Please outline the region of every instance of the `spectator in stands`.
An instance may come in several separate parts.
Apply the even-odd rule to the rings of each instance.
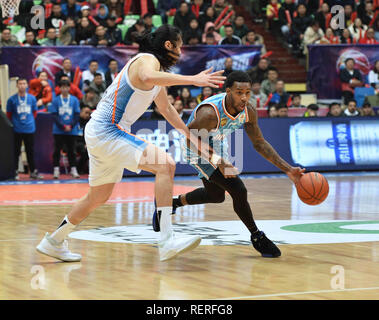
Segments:
[[[20,46],[20,45],[16,37],[17,36],[12,35],[11,33],[11,29],[6,27],[2,30],[0,44],[0,49],[1,47],[14,46]]]
[[[267,78],[267,73],[269,65],[269,61],[265,58],[261,58],[258,63],[258,65],[247,70],[247,72],[249,75],[252,81],[257,81],[261,83]]]
[[[55,74],[55,84],[58,86],[60,80],[62,76],[68,76],[71,82],[74,80],[74,76],[75,74],[73,70],[72,69],[72,63],[70,59],[69,58],[65,58],[62,63],[62,70],[61,70]]]
[[[142,9],[141,6],[141,2],[143,1],[138,1],[132,0],[131,2],[130,13],[141,16]],[[144,0],[144,1],[147,6],[147,12],[153,14],[155,14],[155,8],[153,0]]]
[[[201,41],[202,33],[197,19],[195,18],[194,18],[190,20],[189,28],[185,31],[184,36],[184,42],[185,44],[189,44],[189,39],[192,38],[197,38],[199,44]]]
[[[207,6],[208,5],[204,3],[204,0],[193,0],[192,3],[191,9],[193,13],[196,17],[197,18],[199,18],[201,14],[203,14]],[[207,1],[209,0],[205,0]]]
[[[233,34],[241,39],[244,37],[245,37],[249,30],[246,24],[245,23],[244,17],[241,15],[237,15],[234,21],[233,26],[234,33]]]
[[[65,81],[69,83],[70,87],[69,92],[69,94],[74,96],[79,100],[81,100],[83,98],[83,94],[81,90],[74,84],[70,81],[70,78],[66,75],[62,75],[57,83],[59,84],[61,81]],[[55,89],[55,92],[56,96],[60,95],[61,93],[60,87],[58,84]]]
[[[329,110],[326,116],[329,117],[341,117],[345,116],[345,115],[342,109],[340,104],[336,102],[334,102],[329,105]]]
[[[283,104],[287,105],[288,102],[290,98],[290,96],[285,90],[285,86],[284,81],[279,79],[279,80],[276,81],[275,86],[275,90],[272,95],[273,96],[269,97],[269,100],[277,104]]]
[[[351,4],[346,4],[344,7],[344,24],[345,28],[348,28],[353,22],[353,8]]]
[[[56,46],[57,42],[57,36],[56,29],[54,28],[48,28],[46,36],[47,38],[44,42],[43,40],[42,46]]]
[[[213,7],[212,6],[208,6],[210,7],[207,7],[204,13],[200,15],[199,19],[199,23],[201,30],[204,30],[207,22],[212,22],[213,24],[217,17],[215,15],[215,11]]]
[[[258,34],[256,34],[254,30],[249,30],[246,35],[246,36],[241,39],[243,45],[260,45],[262,46],[261,51],[261,55],[263,55],[266,53],[266,49],[264,44],[264,40],[262,36]]]
[[[268,117],[271,118],[277,118],[278,116],[277,105],[273,104],[270,104],[268,107]]]
[[[364,103],[362,106],[360,115],[365,117],[370,116],[378,116],[375,113],[375,112],[370,103]]]
[[[85,127],[89,120],[91,116],[92,110],[87,106],[83,106],[80,110],[78,126],[78,134],[76,138],[76,150],[75,148],[76,153],[79,157],[77,164],[77,169],[79,174],[85,174],[89,172],[88,163],[89,157],[88,159],[88,154],[84,137],[84,133]]]
[[[79,100],[75,97],[69,94],[70,86],[69,82],[61,80],[60,85],[61,94],[53,100],[51,107],[49,108],[54,118],[53,132],[54,140],[53,167],[54,165],[54,179],[59,179],[60,171],[59,167],[61,151],[66,145],[71,174],[75,178],[80,178],[76,166],[75,143],[76,137],[78,133],[78,129],[77,125],[79,120],[80,109],[79,104]]]
[[[294,0],[285,0],[282,4],[279,10],[278,16],[279,18],[279,25],[283,36],[288,42],[289,33],[290,35],[291,26],[294,16],[294,12],[296,11],[296,7],[294,2],[292,1]],[[287,16],[288,13],[288,18]]]
[[[196,108],[197,104],[196,98],[191,98],[189,101],[188,109],[191,109],[192,110]]]
[[[174,104],[173,105],[176,110],[180,116],[183,121],[186,122],[187,122],[188,118],[189,118],[189,114],[183,112],[184,107],[183,104],[182,100],[178,99],[180,100],[175,100]]]
[[[110,59],[108,65],[108,70],[106,71],[105,78],[106,87],[109,87],[113,81],[116,77],[119,72],[118,63],[115,59]]]
[[[304,52],[303,50],[304,55],[307,55],[308,51],[308,45],[315,44],[319,43],[322,38],[324,37],[324,33],[322,29],[320,27],[318,22],[317,21],[313,21],[309,27],[306,30],[304,34],[303,40],[304,48]]]
[[[144,21],[146,31],[150,33],[155,31],[156,28],[155,27],[153,24],[152,15],[151,13],[146,13],[143,17],[143,23]]]
[[[345,61],[345,68],[343,68],[340,72],[340,78],[342,85],[341,90],[342,88],[342,95],[344,99],[345,104],[347,104],[347,100],[348,101],[354,97],[354,91],[355,87],[362,86],[362,78],[361,74],[359,70],[354,68],[355,64],[355,60],[352,58],[347,58]]]
[[[276,108],[278,117],[288,117],[288,107],[286,105],[282,104],[281,105],[277,105],[277,107]]]
[[[307,106],[307,109],[303,116],[306,117],[318,117],[318,112],[319,108],[317,104],[311,104]]]
[[[198,104],[202,102],[204,100],[213,95],[213,89],[210,87],[203,87],[202,90],[201,94],[199,94],[196,98]]]
[[[137,36],[142,35],[145,31],[145,25],[142,19],[138,19],[135,24],[129,28],[125,36],[124,42],[123,43],[127,45],[137,45],[136,38]]]
[[[87,17],[82,17],[78,26],[77,25],[76,34],[76,43],[79,45],[84,45],[88,43],[92,36],[94,31],[94,28],[90,23]]]
[[[122,42],[122,33],[120,29],[118,27],[117,29],[116,19],[118,19],[114,16],[108,16],[107,20],[107,29],[106,33],[108,37],[110,40],[110,46],[112,46],[123,43]]]
[[[365,36],[361,39],[359,43],[362,44],[377,44],[379,43],[375,38],[375,32],[374,28],[370,27],[368,27],[367,32],[366,30]]]
[[[115,16],[118,18],[123,18],[124,14],[124,1],[122,0],[107,0],[106,4],[107,4],[109,11],[109,15],[111,16]]]
[[[83,97],[80,103],[81,105],[82,106],[80,107],[87,106],[92,109],[90,110],[95,110],[100,100],[100,98],[97,94],[93,88],[89,87]]]
[[[11,96],[7,101],[6,111],[8,119],[12,122],[14,133],[14,141],[15,167],[18,168],[18,164],[22,142],[24,142],[30,174],[30,178],[35,179],[43,178],[38,173],[35,167],[34,156],[34,135],[36,128],[35,123],[35,119],[37,112],[36,98],[32,95],[27,93],[27,80],[23,78],[19,78],[17,81],[17,94]],[[15,179],[19,180],[18,170],[16,169]]]
[[[106,85],[104,80],[103,79],[102,74],[98,73],[96,73],[92,82],[91,82],[89,87],[95,90],[96,94],[100,96],[100,98],[101,98],[106,89]]]
[[[73,45],[76,44],[75,39],[75,22],[70,18],[68,18],[65,25],[62,26],[59,30],[59,31],[56,43],[57,46]],[[73,36],[72,34],[72,29],[74,32]]]
[[[364,11],[360,14],[358,14],[359,17],[364,25],[370,25],[370,24],[373,20],[375,18],[375,14],[373,4],[371,1],[365,3],[365,7]]]
[[[23,43],[23,46],[39,46],[39,44],[36,39],[33,31],[26,31],[25,34],[25,39]]]
[[[87,5],[83,5],[81,8],[80,14],[80,18],[86,17],[87,18],[91,17],[90,16],[90,7]]]
[[[270,2],[267,6],[266,14],[267,16],[270,31],[275,35],[279,35],[280,24],[279,17],[279,11],[281,7],[281,4],[277,2],[279,1],[277,0],[270,0]]]
[[[228,75],[234,71],[233,68],[233,59],[231,57],[227,57],[225,60],[224,65],[224,71],[223,76],[227,77]]]
[[[242,44],[242,43],[241,39],[233,34],[234,31],[232,25],[227,25],[224,27],[225,37],[223,38],[219,41],[219,45],[238,45]]]
[[[343,44],[353,44],[354,42],[354,40],[350,33],[349,29],[345,28],[342,32],[342,34],[340,38],[340,43]]]
[[[269,69],[268,67],[267,78],[268,79],[263,80],[262,85],[262,89],[261,87],[262,92],[268,96],[273,93],[276,89],[276,84],[278,77],[278,72],[276,68],[272,67],[270,67]]]
[[[253,80],[252,83],[252,90],[249,102],[251,103],[253,107],[258,108],[262,108],[266,106],[267,102],[267,95],[264,94],[261,90],[261,83],[257,80]]]
[[[188,87],[183,87],[181,90],[180,95],[177,99],[182,101],[184,110],[189,108],[189,103],[192,98],[190,90]]]
[[[299,94],[294,94],[292,97],[292,105],[291,103],[290,108],[305,108],[305,106],[301,104],[301,95]]]
[[[217,42],[216,45],[222,39],[221,35],[217,32],[215,30],[215,26],[213,22],[207,22],[205,26],[204,32],[202,38],[202,42],[205,43],[206,43],[206,38],[207,34],[212,33],[216,42]]]
[[[65,24],[66,16],[62,13],[62,9],[60,4],[58,3],[54,3],[52,8],[52,12],[49,18],[47,19],[46,20],[46,28],[54,28],[58,32],[59,29]]]
[[[327,28],[325,33],[323,37],[320,39],[319,43],[322,44],[339,44],[340,42],[340,41],[339,37],[335,35],[333,29],[331,28]]]
[[[297,6],[296,15],[296,17],[294,17],[293,22],[291,26],[291,32],[290,41],[292,45],[294,54],[297,54],[300,48],[300,44],[302,43],[304,36],[304,34],[306,30],[311,23],[312,22],[312,18],[307,14],[307,9],[305,5],[301,3]]]
[[[316,14],[315,19],[318,22],[320,27],[324,32],[325,33],[327,28],[327,24],[328,16],[330,12],[330,8],[328,4],[329,3],[324,2],[321,6],[320,11]]]
[[[225,0],[216,0],[214,6],[215,13],[217,18],[223,10],[228,6],[229,6],[229,11],[228,9],[227,13],[230,11],[231,7],[227,1]]]
[[[90,16],[95,17],[99,14],[98,13],[100,7],[100,3],[98,3],[98,0],[89,0],[89,6]]]
[[[203,44],[208,45],[217,45],[217,43],[213,34],[214,33],[207,33],[205,39],[205,43]]]
[[[368,82],[373,88],[378,89],[379,89],[379,60],[376,60],[373,68],[369,73],[368,78]]]
[[[353,38],[354,43],[355,42],[359,42],[364,36],[367,30],[367,26],[362,24],[362,22],[360,18],[356,18],[354,21],[354,23],[348,28]]]
[[[98,23],[100,23],[103,27],[107,27],[107,20],[109,13],[108,7],[104,4],[100,4],[100,7],[99,7],[97,16],[95,18]]]
[[[48,81],[48,76],[47,72],[43,71],[41,71],[38,76],[39,77],[31,80],[30,79],[29,86],[29,94],[33,95],[37,100],[37,106],[39,110],[40,110],[47,106],[52,100],[52,89],[49,84]]]
[[[378,14],[373,24],[373,25],[375,32],[375,38],[378,42],[379,40],[379,14]]]
[[[174,21],[174,25],[179,28],[182,32],[182,33],[186,33],[188,30],[191,19],[195,18],[195,17],[192,12],[189,8],[189,6],[186,2],[182,2],[179,7],[175,15]]]
[[[82,72],[82,80],[85,86],[84,89],[86,89],[94,79],[94,77],[96,73],[100,73],[103,77],[104,82],[105,80],[105,78],[102,72],[98,71],[98,69],[99,65],[97,60],[91,60],[89,65],[89,69]]]
[[[157,6],[156,9],[157,12],[161,17],[164,24],[168,22],[168,17],[171,16],[175,15],[175,12],[177,8],[178,8],[181,1],[182,0],[158,0]]]
[[[352,99],[350,99],[347,104],[347,108],[344,111],[345,116],[351,116],[349,117],[359,116],[360,114],[358,110],[357,109],[357,104],[356,100]]]
[[[106,32],[106,30],[103,25],[99,25],[96,27],[95,34],[89,41],[88,44],[94,46],[111,46],[112,43],[111,40]]]
[[[63,3],[61,4],[62,14],[66,16],[66,17],[70,17],[74,19],[76,19],[79,17],[81,6],[75,2],[77,1],[75,0],[67,0],[67,3]]]

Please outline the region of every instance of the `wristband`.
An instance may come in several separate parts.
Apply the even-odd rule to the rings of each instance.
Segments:
[[[214,153],[213,152],[211,159],[210,158],[212,164],[216,165],[218,164],[221,158],[220,156]]]

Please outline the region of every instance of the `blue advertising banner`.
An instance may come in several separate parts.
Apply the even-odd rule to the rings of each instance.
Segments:
[[[22,77],[29,79],[36,77],[40,71],[46,71],[50,79],[54,81],[54,75],[62,69],[62,63],[64,58],[70,58],[74,67],[78,66],[82,71],[87,69],[91,60],[97,60],[99,63],[99,71],[105,73],[108,67],[108,63],[110,59],[114,59],[118,61],[120,70],[125,65],[130,58],[137,53],[137,48],[132,46],[105,48],[96,48],[89,46],[66,46],[62,47],[3,47],[0,54],[0,64],[9,64],[10,77]],[[238,70],[245,70],[257,64],[260,56],[261,46],[241,46],[237,45],[221,46],[214,46],[201,45],[197,46],[183,46],[180,62],[172,69],[172,73],[178,73],[186,75],[193,75],[213,66],[216,71],[224,68],[224,62],[227,57],[233,57],[233,69]]]
[[[321,118],[295,118],[259,119],[259,125],[266,140],[273,146],[280,156],[292,165],[304,167],[309,171],[338,171],[379,169],[379,118],[366,118],[352,119],[344,117],[331,119]],[[177,163],[176,174],[196,174],[196,171],[183,160],[180,145],[180,134],[165,121],[144,120],[136,122],[132,127],[132,133],[152,143],[169,153]],[[244,130],[239,129],[227,139],[230,147],[230,161],[243,173],[281,172],[280,170],[266,160],[254,150],[253,145]],[[37,115],[37,128],[35,145],[36,165],[40,172],[53,172],[52,164],[53,144],[52,127],[53,119],[51,115],[42,113]],[[137,175],[132,172],[126,171],[127,175]],[[142,175],[148,173],[142,171]]]
[[[308,45],[309,55],[308,75],[307,79],[309,92],[316,93],[319,99],[341,99],[341,84],[339,76],[341,69],[345,67],[344,62],[347,58],[353,58],[355,61],[355,68],[361,72],[362,76],[366,83],[368,74],[373,67],[374,67],[375,61],[379,60],[379,45]]]

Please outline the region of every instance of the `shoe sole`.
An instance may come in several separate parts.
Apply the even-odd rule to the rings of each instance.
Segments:
[[[169,256],[165,258],[160,260],[161,261],[167,261],[172,259],[179,255],[187,252],[196,248],[201,242],[201,238],[198,238],[197,240],[192,243],[192,244],[187,247],[186,247],[179,251],[172,251],[172,255],[169,255]]]
[[[66,260],[53,255],[49,254],[48,253],[43,251],[38,247],[36,247],[37,252],[59,260],[65,262],[77,262],[81,261],[81,259],[77,260],[78,259],[74,260],[67,260],[66,258]]]

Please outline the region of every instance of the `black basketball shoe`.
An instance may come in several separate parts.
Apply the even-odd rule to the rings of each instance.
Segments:
[[[156,202],[154,198],[155,210],[153,215],[152,222],[153,230],[156,232],[160,232],[160,219],[161,213],[159,212],[158,214],[156,204]],[[173,210],[172,214],[175,214],[176,212],[177,206],[173,205]]]
[[[266,236],[264,232],[261,231],[257,232],[255,233],[257,234],[251,235],[251,241],[253,245],[253,246],[257,251],[261,253],[262,257],[268,257],[273,258],[281,256],[281,252],[277,246],[269,239]]]

